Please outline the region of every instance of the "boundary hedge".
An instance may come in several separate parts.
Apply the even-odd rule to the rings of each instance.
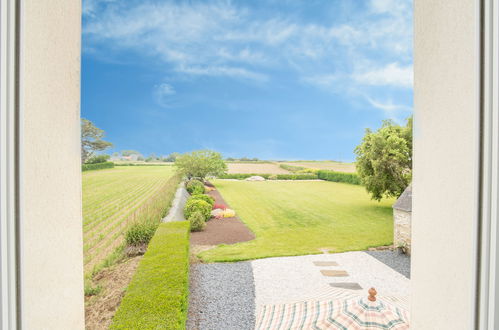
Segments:
[[[248,178],[252,176],[260,176],[266,179],[285,180],[311,180],[318,179],[318,175],[310,173],[298,174],[256,174],[236,173],[234,174],[225,174],[219,177],[221,179],[234,179],[243,180]]]
[[[323,180],[335,182],[342,182],[357,185],[361,185],[361,181],[359,177],[356,173],[351,173],[339,172],[328,170],[319,170],[317,173],[318,178]]]
[[[161,223],[149,245],[147,251],[142,259],[121,303],[114,317],[110,329],[185,329],[188,309],[188,302],[189,282],[188,278],[189,262],[189,222],[185,221]]]
[[[102,162],[104,163],[87,164],[83,164],[82,167],[82,171],[98,170],[103,169],[114,168],[115,164],[112,162]]]

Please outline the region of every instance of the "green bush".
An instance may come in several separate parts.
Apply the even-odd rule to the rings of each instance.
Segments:
[[[105,154],[103,155],[96,155],[91,157],[85,161],[85,164],[94,164],[107,162],[110,158],[110,156]]]
[[[268,180],[277,180],[277,175],[275,174],[271,175],[268,177]]]
[[[205,200],[203,201],[207,202],[212,208],[215,202],[215,199],[212,197],[208,195],[204,194],[196,194],[198,195],[194,195],[190,198],[192,199]]]
[[[190,223],[190,230],[193,231],[202,231],[204,228],[206,224],[205,218],[201,212],[200,211],[196,211],[192,213],[188,219]]]
[[[187,219],[189,219],[192,214],[197,211],[201,212],[205,220],[208,220],[211,216],[212,205],[211,207],[209,203],[206,202],[206,201],[194,198],[191,197],[186,203],[185,207],[184,208],[184,214]]]
[[[358,175],[354,173],[349,173],[339,172],[328,170],[319,170],[317,173],[318,178],[323,180],[335,182],[342,182],[356,185],[360,185],[361,181]]]
[[[115,164],[112,162],[106,162],[102,163],[88,164],[83,164],[82,167],[82,171],[97,170],[102,169],[113,168]]]
[[[186,185],[186,190],[192,195],[200,194],[204,194],[205,190],[203,182],[202,182],[198,180],[189,180]]]
[[[110,329],[185,329],[188,307],[188,301],[189,283],[188,279],[189,261],[189,222],[185,221],[161,223],[150,243],[147,251],[142,259],[121,303],[114,317]]]
[[[307,173],[301,174],[297,173],[295,174],[278,174],[277,177],[278,180],[313,180],[318,178],[316,174]]]
[[[144,222],[137,222],[129,227],[125,234],[125,241],[128,246],[138,246],[143,244],[147,245],[153,236],[159,224],[151,221],[146,221]]]

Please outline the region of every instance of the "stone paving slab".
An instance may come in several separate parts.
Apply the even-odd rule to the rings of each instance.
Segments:
[[[331,288],[332,287],[345,289],[352,290],[360,290],[364,289],[357,283],[353,282],[340,282],[336,283],[330,283]]]
[[[343,270],[320,270],[320,271],[323,276],[332,277],[347,277],[349,276],[348,272],[347,272]]]

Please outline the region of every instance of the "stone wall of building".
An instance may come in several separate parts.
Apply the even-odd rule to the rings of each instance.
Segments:
[[[402,245],[406,245],[407,247],[408,254],[410,254],[411,248],[411,212],[400,210],[394,209],[394,247],[396,248]]]

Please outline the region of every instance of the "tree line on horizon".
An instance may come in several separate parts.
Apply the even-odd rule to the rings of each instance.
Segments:
[[[356,170],[362,183],[372,198],[378,201],[385,197],[399,197],[412,181],[412,158],[413,120],[412,116],[407,119],[406,125],[399,125],[391,120],[383,121],[382,126],[377,130],[366,129],[365,134],[361,142],[354,150],[356,157]],[[116,152],[112,153],[113,158],[130,159],[149,162],[154,161],[173,162],[185,171],[191,162],[196,169],[202,169],[204,164],[217,164],[215,173],[226,167],[224,161],[234,161],[259,162],[258,158],[243,157],[238,159],[229,157],[224,160],[221,154],[210,150],[201,150],[183,154],[174,152],[166,156],[157,156],[154,152],[147,157],[135,150],[122,150],[121,153]],[[113,146],[112,143],[104,140],[105,133],[102,129],[98,128],[89,120],[81,118],[81,156],[82,164],[106,162],[112,156],[104,154],[96,155],[96,152],[103,151]]]

